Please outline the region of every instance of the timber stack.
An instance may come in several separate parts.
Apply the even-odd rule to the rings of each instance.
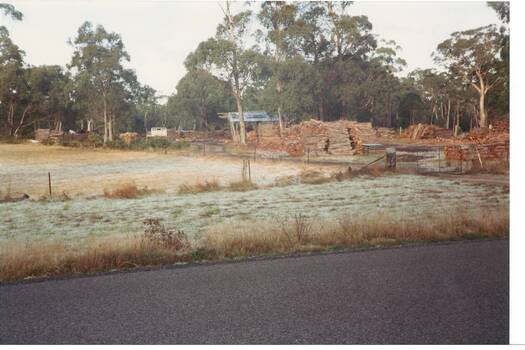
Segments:
[[[452,130],[447,129],[438,127],[434,125],[418,123],[420,124],[410,125],[400,136],[413,140],[432,139],[445,139],[452,138],[453,134]]]

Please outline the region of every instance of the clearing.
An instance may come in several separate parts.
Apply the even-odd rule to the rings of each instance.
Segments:
[[[210,230],[227,229],[233,225],[250,227],[256,223],[284,221],[298,214],[318,220],[337,220],[344,216],[353,218],[386,214],[408,222],[429,219],[444,212],[475,212],[481,209],[508,210],[509,200],[508,187],[498,183],[462,181],[461,176],[451,178],[405,174],[388,175],[377,177],[356,177],[349,180],[312,185],[296,183],[286,186],[269,186],[281,177],[298,176],[305,166],[299,163],[259,161],[252,163],[252,177],[255,182],[266,187],[246,192],[210,192],[180,195],[176,193],[180,184],[216,180],[226,184],[240,179],[242,160],[213,157],[193,157],[176,153],[92,150],[32,145],[0,145],[0,191],[27,193],[36,199],[47,191],[47,171],[52,172],[55,191],[68,193],[73,199],[66,201],[30,200],[0,204],[0,243],[54,241],[64,242],[68,245],[81,245],[90,240],[104,238],[121,238],[142,233],[144,219],[159,218],[166,227],[183,229],[191,239],[195,239]],[[103,189],[125,181],[134,181],[139,185],[163,191],[145,197],[129,199],[108,199],[101,196]],[[322,167],[310,165],[310,169],[325,171],[334,171],[336,167]]]

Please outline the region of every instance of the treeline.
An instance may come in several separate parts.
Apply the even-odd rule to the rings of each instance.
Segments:
[[[491,119],[508,113],[509,69],[509,4],[504,2],[488,3],[498,14],[502,23],[451,34],[450,38],[439,44],[432,56],[441,69],[418,69],[401,78],[399,73],[406,65],[395,42],[374,34],[372,24],[366,16],[352,16],[352,2],[281,2],[267,1],[235,14],[229,1],[220,6],[225,18],[218,26],[215,36],[199,44],[184,62],[188,73],[176,84],[176,92],[163,104],[155,90],[138,82],[135,72],[125,67],[130,60],[120,36],[86,22],[79,29],[74,39],[70,40],[74,53],[68,66],[29,66],[24,61],[24,52],[11,40],[5,27],[0,27],[0,129],[2,134],[14,136],[27,134],[37,127],[96,130],[108,141],[121,131],[136,131],[141,133],[153,126],[204,129],[223,128],[226,124],[216,116],[219,112],[257,110],[265,110],[279,116],[281,131],[287,124],[306,119],[334,120],[342,118],[363,121],[372,121],[376,126],[405,127],[412,123],[426,122],[457,130],[488,126]],[[22,20],[22,15],[12,5],[0,4],[0,11],[13,20]],[[241,141],[245,142],[241,117]]]

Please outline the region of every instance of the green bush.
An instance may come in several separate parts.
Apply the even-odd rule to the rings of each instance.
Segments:
[[[116,139],[112,141],[108,141],[106,144],[106,148],[107,147],[115,149],[124,149],[128,148],[128,146],[124,141],[119,138]]]
[[[103,137],[95,133],[90,133],[88,136],[86,141],[84,142],[88,145],[92,147],[102,147],[103,145]]]
[[[169,147],[170,146],[170,142],[167,138],[161,137],[149,137],[151,138],[146,138],[147,144],[148,142],[149,147],[156,149],[164,149]]]
[[[172,141],[166,138],[162,137],[150,137],[144,138],[137,139],[131,142],[129,148],[135,150],[158,149],[181,149],[189,147],[189,143],[185,141],[178,142],[176,141]]]

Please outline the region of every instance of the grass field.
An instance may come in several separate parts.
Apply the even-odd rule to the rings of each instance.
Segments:
[[[9,190],[14,193],[25,193],[35,199],[48,193],[48,172],[51,173],[53,190],[57,195],[65,192],[72,197],[85,197],[101,195],[104,189],[114,187],[123,182],[133,181],[139,186],[174,193],[181,184],[215,180],[223,184],[239,180],[241,176],[242,160],[219,158],[212,156],[190,157],[183,152],[171,151],[166,154],[162,152],[145,152],[110,150],[99,149],[95,150],[26,144],[0,144],[0,194]],[[251,164],[252,180],[259,184],[271,184],[277,177],[298,174],[302,169],[297,165],[288,165],[267,161],[258,161]]]
[[[142,152],[81,150],[29,145],[0,145],[0,189],[28,193],[35,198],[13,203],[0,203],[0,260],[14,247],[60,245],[62,254],[69,249],[77,251],[93,247],[98,241],[108,244],[133,241],[144,232],[144,220],[157,218],[168,229],[184,231],[193,244],[203,240],[211,244],[231,244],[232,233],[252,238],[234,242],[237,250],[245,242],[253,242],[254,238],[282,234],[280,228],[297,227],[296,219],[305,220],[325,235],[332,235],[327,228],[337,224],[337,232],[346,230],[344,222],[358,224],[351,229],[372,232],[375,228],[384,232],[388,226],[400,235],[413,231],[417,233],[423,225],[426,238],[452,230],[457,235],[461,230],[460,222],[468,222],[465,231],[483,230],[484,220],[490,214],[497,225],[486,223],[489,231],[493,232],[492,227],[503,227],[508,218],[509,197],[508,186],[474,183],[457,179],[405,174],[392,174],[376,177],[360,176],[345,180],[313,184],[300,183],[299,177],[305,166],[285,163],[257,162],[252,165],[253,180],[260,187],[247,191],[232,191],[225,189],[210,192],[179,194],[177,190],[181,184],[215,180],[223,184],[239,180],[242,163],[231,159]],[[162,190],[134,198],[107,198],[102,195],[104,188],[114,186],[123,181],[133,181],[142,186]],[[40,176],[49,169],[57,175],[55,188],[69,192],[71,200],[35,200],[41,192],[45,192],[46,178]],[[288,178],[288,185],[271,186],[283,178]],[[320,168],[321,173],[335,170],[333,168]],[[356,229],[366,223],[366,229]],[[451,232],[445,237],[454,237]],[[458,226],[450,229],[447,225]]]

